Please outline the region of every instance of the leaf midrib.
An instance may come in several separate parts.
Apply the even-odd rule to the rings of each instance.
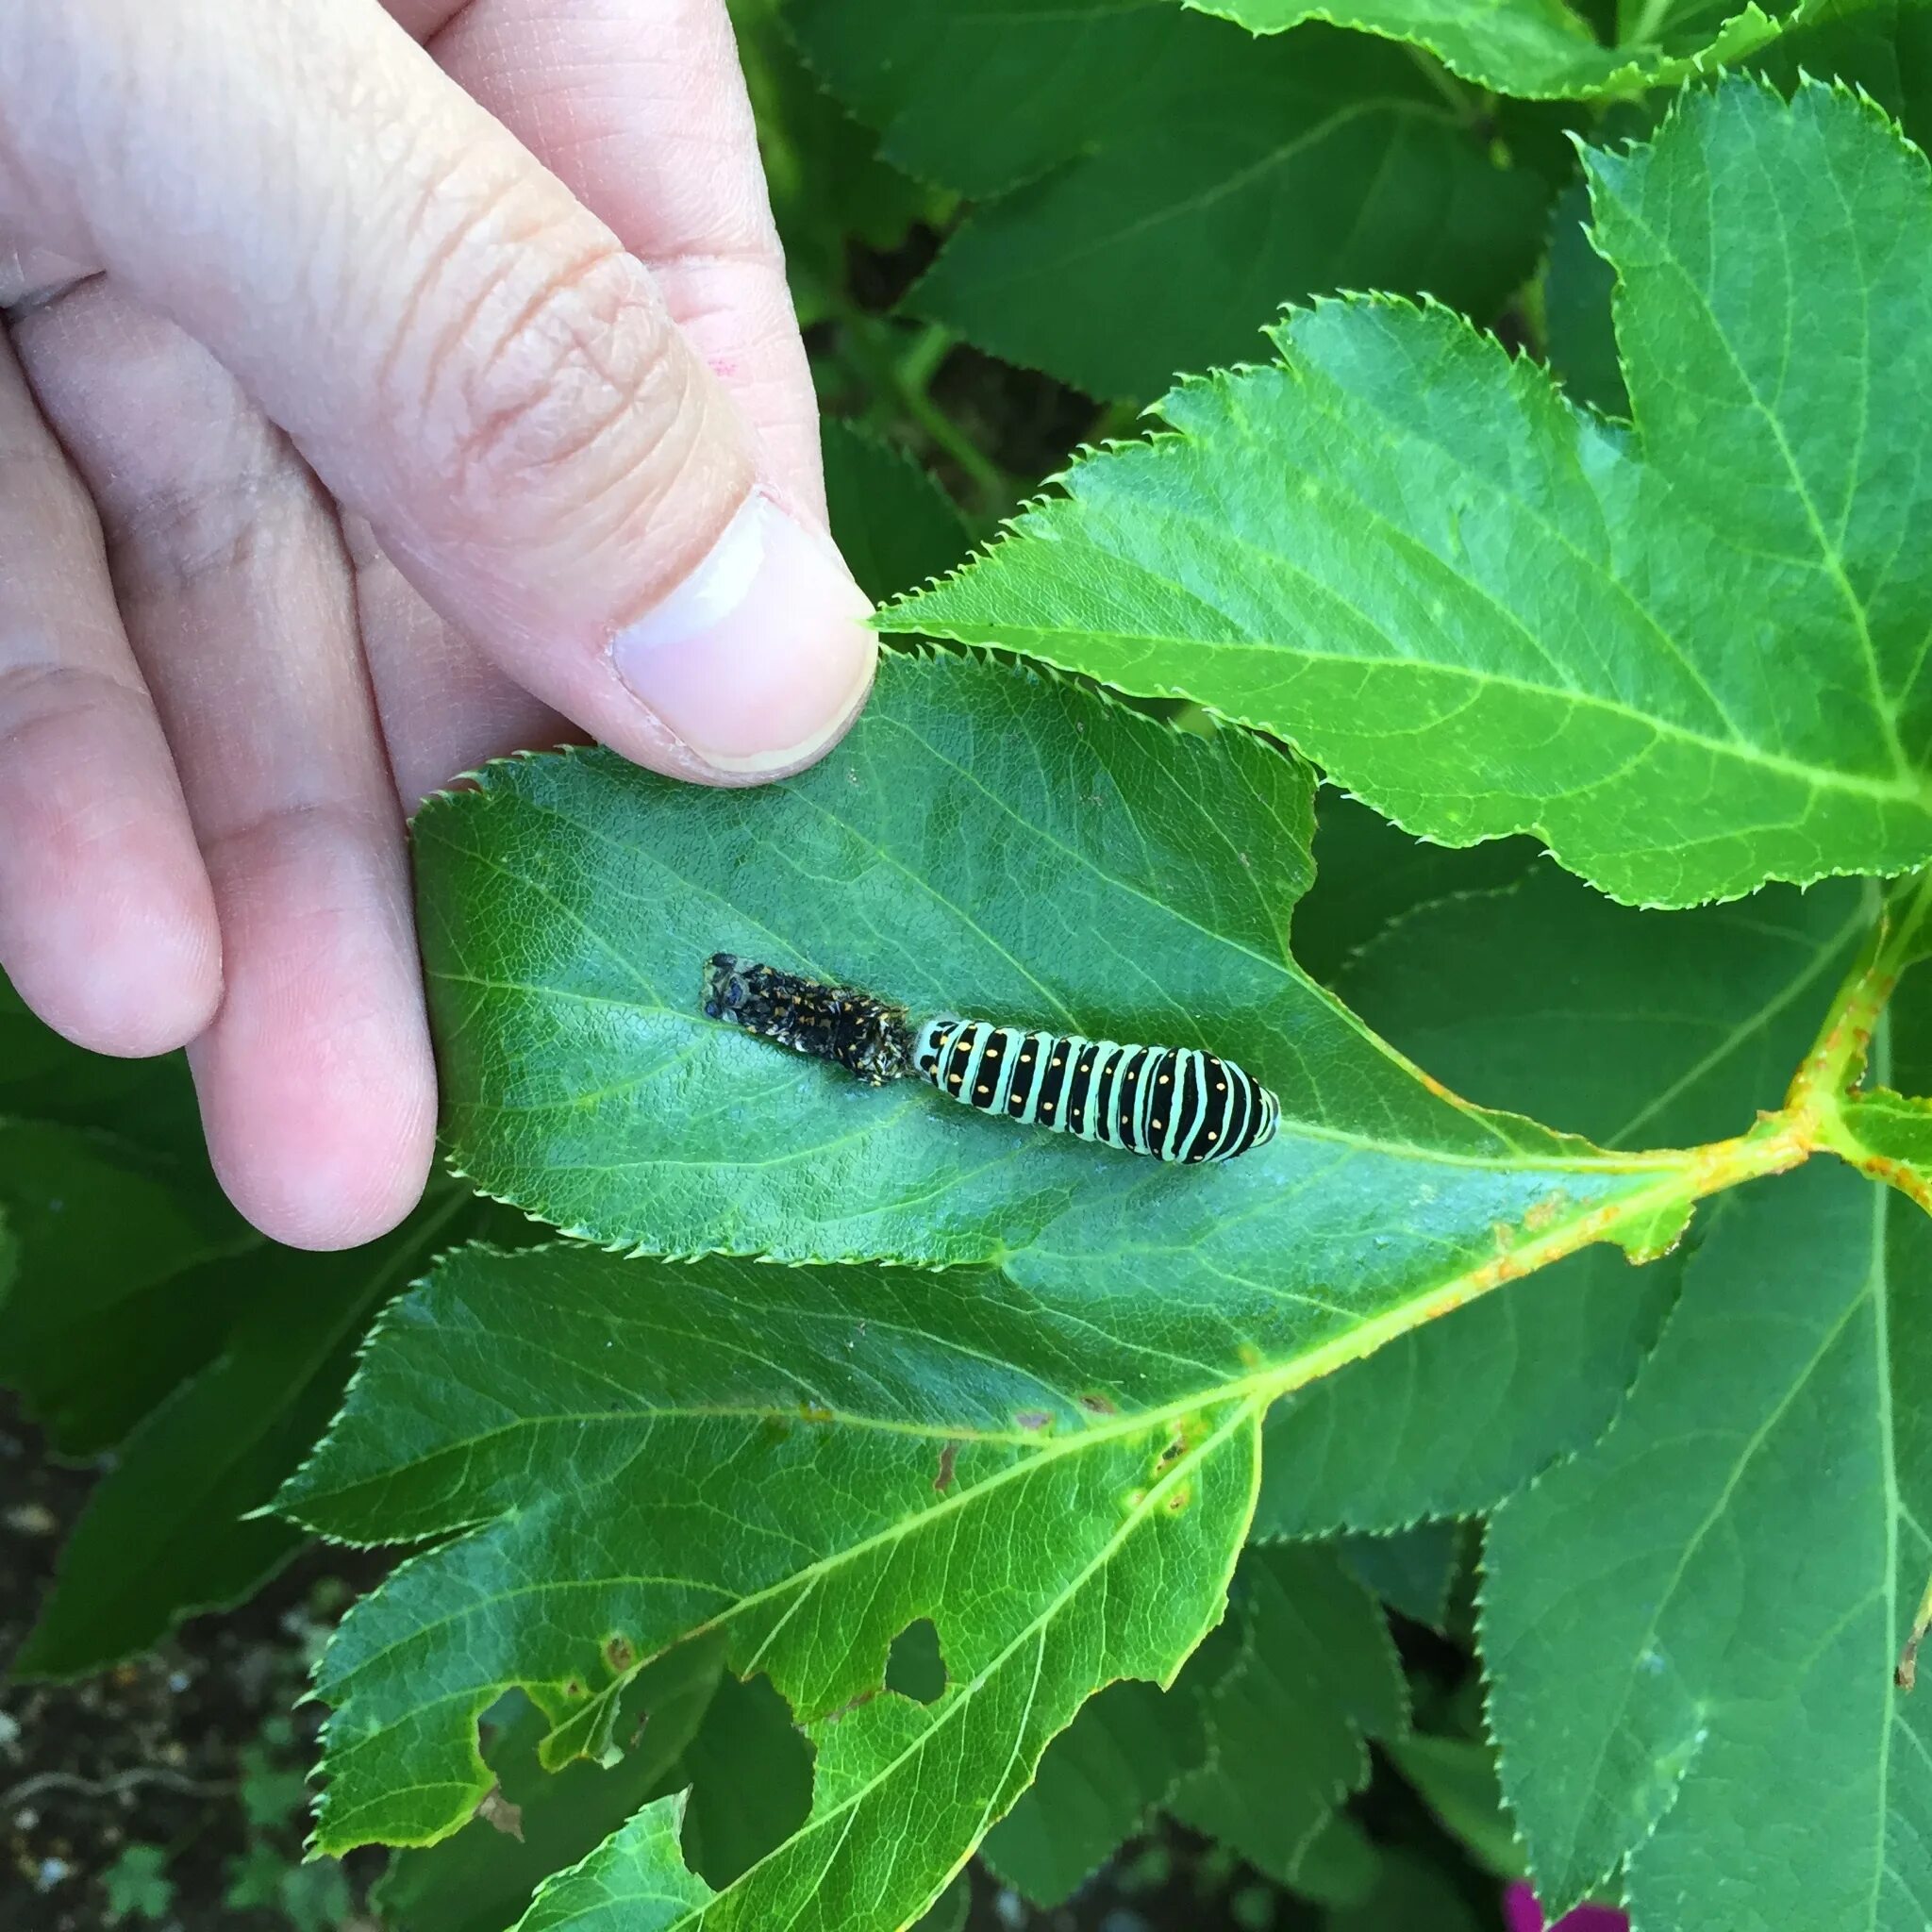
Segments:
[[[1010,1642],[975,1675],[975,1685],[991,1680],[1029,1641],[1043,1643],[1045,1628],[1138,1532],[1181,1479],[1196,1474],[1243,1424],[1258,1427],[1261,1405],[1251,1401],[1236,1403],[1209,1435],[1159,1475],[1088,1564],[1014,1636]],[[664,1929],[676,1932],[676,1926],[696,1924],[718,1900],[727,1898],[755,1874],[784,1856],[843,1812],[854,1810],[906,1762],[924,1753],[958,1713],[970,1707],[975,1690],[969,1685],[908,1745],[826,1812],[808,1818],[801,1829],[700,1907]],[[1226,1563],[1230,1571],[1241,1545],[1239,1535],[1232,1541]],[[1025,1715],[1030,1716],[1032,1702],[1030,1693]]]

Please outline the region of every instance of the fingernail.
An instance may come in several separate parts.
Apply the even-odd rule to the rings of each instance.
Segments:
[[[869,689],[876,654],[876,639],[862,621],[872,608],[828,539],[807,530],[762,492],[754,492],[693,572],[656,607],[614,637],[611,662],[625,685],[703,763],[719,774],[741,778],[778,774],[808,764],[843,734]]]

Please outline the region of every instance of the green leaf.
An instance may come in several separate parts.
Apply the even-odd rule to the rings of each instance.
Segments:
[[[979,1856],[996,1876],[1044,1909],[1065,1902],[1168,1795],[1183,1774],[1204,1763],[1209,1743],[1201,1706],[1199,1652],[1175,1686],[1166,1692],[1145,1682],[1128,1681],[1108,1687],[1084,1706],[1073,1724],[1048,1745],[1032,1786],[984,1840]]]
[[[1838,1120],[1842,1132],[1841,1150],[1869,1175],[1896,1187],[1923,1208],[1932,1211],[1932,1099],[1903,1095],[1878,1087],[1864,1090],[1838,1108]]]
[[[847,238],[881,250],[898,245],[915,222],[940,212],[938,196],[878,158],[876,137],[852,120],[820,87],[800,60],[781,25],[776,0],[728,0],[738,52],[754,111],[763,175],[784,253],[788,282],[801,326],[837,313],[845,301]]]
[[[1405,834],[1369,808],[1325,785],[1318,792],[1314,884],[1293,910],[1292,949],[1296,962],[1317,982],[1333,988],[1348,958],[1397,919],[1429,903],[1462,893],[1484,891],[1516,882],[1539,863],[1543,855],[1529,839],[1488,841],[1475,847],[1453,848],[1424,843]]]
[[[338,1407],[357,1346],[376,1308],[424,1267],[438,1245],[505,1219],[445,1184],[394,1233],[353,1254],[310,1254],[264,1244],[246,1256],[175,1275],[165,1288],[182,1299],[207,1292],[216,1307],[240,1309],[212,1363],[187,1377],[133,1428],[92,1492],[62,1553],[56,1583],[14,1664],[26,1675],[71,1677],[150,1646],[184,1615],[242,1602],[306,1541],[286,1522],[249,1514],[270,1501]]]
[[[274,1845],[258,1840],[251,1841],[245,1852],[228,1862],[222,1902],[239,1910],[255,1907],[276,1908],[281,1903],[281,1883],[290,1867],[290,1859]]]
[[[58,1453],[85,1457],[113,1444],[181,1380],[211,1360],[238,1307],[233,1274],[220,1264],[262,1245],[226,1203],[206,1159],[192,1080],[180,1054],[145,1061],[114,1060],[74,1046],[36,1019],[0,977],[0,1213],[10,1219],[22,1248],[15,1279],[0,1285],[0,1379],[17,1390]]]
[[[1446,1628],[1451,1588],[1463,1565],[1464,1526],[1454,1519],[1422,1523],[1394,1534],[1339,1537],[1332,1547],[1344,1569],[1361,1585],[1407,1618],[1441,1632]]]
[[[826,419],[822,427],[826,491],[833,532],[848,564],[867,595],[877,602],[915,587],[956,564],[970,545],[964,519],[936,481],[905,452],[837,419]]]
[[[793,1726],[785,1701],[763,1676],[744,1684],[726,1674],[684,1757],[684,1777],[693,1785],[682,1825],[685,1860],[714,1888],[724,1889],[797,1830],[809,1812],[812,1785],[812,1752]],[[890,1664],[885,1676],[889,1690],[893,1688]]]
[[[347,1878],[341,1866],[331,1859],[292,1864],[284,1871],[279,1890],[279,1902],[284,1914],[297,1932],[339,1932],[350,1915],[353,1901]]]
[[[887,1926],[916,1917],[1027,1780],[1041,1750],[1091,1692],[1114,1677],[1171,1675],[1214,1618],[1253,1496],[1254,1406],[1235,1395],[1204,1407],[1123,1400],[1105,1415],[1084,1406],[1072,1365],[1119,1380],[1092,1323],[981,1274],[774,1268],[720,1259],[677,1268],[569,1248],[505,1255],[471,1249],[383,1317],[335,1430],[285,1492],[286,1507],[338,1537],[424,1538],[466,1531],[413,1558],[343,1621],[318,1672],[316,1693],[330,1706],[318,1836],[325,1850],[365,1841],[429,1842],[463,1822],[492,1782],[475,1746],[475,1719],[508,1685],[521,1685],[562,1734],[641,1663],[698,1630],[723,1628],[733,1671],[769,1674],[816,1749],[812,1813],[797,1833],[718,1894],[710,1924]],[[526,1924],[595,1923],[596,1898],[664,1893],[668,1925],[712,1895],[665,1846],[675,1810],[658,1805],[538,1898]],[[922,1617],[936,1624],[948,1684],[929,1706],[882,1687],[891,1640]],[[960,1593],[954,1579],[998,1573],[1000,1590]]]
[[[1496,164],[1470,110],[1461,113],[1402,49],[1318,27],[1269,43],[1174,8],[1096,0],[977,13],[942,0],[810,0],[791,12],[805,52],[856,113],[882,130],[881,152],[905,169],[985,200],[959,227],[908,303],[988,350],[1107,397],[1157,394],[1176,371],[1242,355],[1282,301],[1351,285],[1423,291],[1487,316],[1532,269],[1539,242],[1545,188],[1533,172]]]
[[[1236,1658],[1205,1699],[1211,1751],[1208,1764],[1183,1780],[1167,1807],[1177,1818],[1231,1847],[1258,1869],[1285,1884],[1293,1884],[1300,1860],[1345,1797],[1366,1785],[1371,1766],[1365,1738],[1392,1739],[1407,1728],[1407,1687],[1381,1611],[1374,1597],[1324,1549],[1286,1546],[1250,1549],[1243,1557],[1234,1592]]]
[[[1756,5],[1713,8],[1699,0],[1675,0],[1642,7],[1637,34],[1612,46],[1599,43],[1578,14],[1559,0],[1491,0],[1479,7],[1448,0],[1186,0],[1191,7],[1241,23],[1257,33],[1274,33],[1312,20],[1327,21],[1424,48],[1462,77],[1501,93],[1536,97],[1594,97],[1678,82],[1755,51],[1777,36],[1780,22]]]
[[[220,1290],[177,1312],[182,1334],[161,1337],[161,1364],[127,1356],[114,1330],[130,1312],[138,1333],[150,1335],[155,1301],[173,1299],[175,1278],[206,1260],[249,1251],[259,1244],[208,1185],[188,1180],[148,1148],[97,1129],[16,1117],[0,1119],[0,1205],[18,1245],[19,1268],[0,1305],[0,1377],[21,1392],[59,1450],[80,1454],[112,1439],[111,1426],[158,1398],[175,1376],[205,1360],[228,1305]]]
[[[1619,272],[1618,338],[1636,422],[1628,431],[1576,412],[1536,366],[1512,360],[1445,310],[1356,299],[1291,315],[1274,334],[1281,363],[1190,384],[1159,406],[1174,434],[1089,458],[978,564],[882,614],[884,627],[1015,648],[1146,695],[1185,697],[1295,741],[1338,781],[1411,830],[1453,843],[1536,828],[1562,862],[1618,898],[1674,906],[1742,894],[1768,879],[1903,871],[1932,854],[1932,675],[1922,644],[1932,587],[1932,474],[1919,462],[1932,390],[1932,201],[1925,162],[1866,104],[1812,85],[1787,106],[1757,83],[1686,95],[1649,147],[1589,157],[1596,242]],[[1832,341],[1836,353],[1790,358],[1791,341]]]
[[[1439,1864],[1415,1852],[1396,1847],[1384,1855],[1374,1890],[1359,1905],[1341,1907],[1331,1911],[1324,1923],[1324,1932],[1387,1932],[1395,1927],[1427,1927],[1429,1932],[1490,1932],[1495,1922],[1492,1910],[1479,1917],[1457,1888],[1454,1875]]]
[[[1529,1212],[1549,1231],[1575,1226],[1607,1202],[1675,1196],[1657,1172],[1510,1118],[1480,1113],[1432,1088],[1291,964],[1283,929],[1307,876],[1308,773],[1245,734],[1181,735],[1071,687],[970,658],[891,660],[865,716],[836,755],[806,774],[755,792],[697,792],[594,752],[511,761],[422,813],[415,835],[426,966],[439,1022],[448,1134],[458,1164],[489,1191],[575,1234],[668,1255],[719,1248],[781,1258],[999,1264],[1026,1291],[1073,1293],[1137,1319],[1145,1293],[1208,1340],[1185,1373],[1207,1388],[1334,1336],[1359,1336],[1374,1312],[1487,1265]],[[1215,1171],[1175,1169],[975,1114],[912,1082],[880,1093],[698,1015],[698,967],[720,945],[874,988],[920,1010],[955,1009],[1127,1040],[1219,1042],[1281,1095],[1286,1119],[1274,1141]]]
[[[441,1184],[395,1234],[355,1253],[318,1256],[277,1247],[245,1225],[225,1200],[208,1159],[185,1057],[118,1061],[77,1049],[40,1023],[0,978],[0,1222],[18,1243],[12,1279],[0,1271],[0,1379],[18,1391],[59,1454],[84,1457],[113,1450],[61,1557],[56,1583],[14,1664],[28,1674],[72,1676],[147,1647],[183,1616],[241,1602],[278,1569],[304,1540],[285,1524],[250,1517],[300,1459],[338,1405],[355,1345],[374,1310],[442,1242],[488,1232],[504,1242],[529,1239],[527,1224]]]
[[[1923,1289],[1932,1258],[1932,1222],[1841,1167],[1816,1163],[1727,1199],[1687,1273],[1683,1299],[1623,1413],[1599,1445],[1554,1470],[1497,1513],[1490,1535],[1481,1630],[1502,1777],[1541,1897],[1563,1907],[1619,1866],[1636,1924],[1662,1932],[1711,1926],[1890,1928],[1922,1925],[1932,1907],[1932,1750],[1927,1705],[1895,1689],[1892,1672],[1932,1563],[1932,1441],[1922,1424],[1932,1391],[1932,1327]]]
[[[1391,925],[1338,975],[1338,991],[1367,1022],[1450,1085],[1494,1105],[1546,1117],[1606,1146],[1691,1145],[1735,1132],[1759,1108],[1774,1108],[1878,913],[1879,893],[1859,881],[1829,881],[1807,891],[1770,887],[1743,902],[1678,912],[1641,912],[1611,903],[1546,864],[1508,886],[1426,906]]]
[[[520,1684],[551,1716],[550,1758],[601,1750],[621,1669],[701,1628],[725,1627],[735,1671],[767,1673],[817,1751],[812,1812],[802,1829],[720,1894],[749,1924],[805,1906],[854,1932],[920,1910],[1026,1782],[1039,1751],[1112,1678],[1169,1679],[1209,1622],[1248,1520],[1258,1406],[1506,1276],[1531,1251],[1688,1205],[1678,1160],[1606,1156],[1517,1118],[1477,1113],[1425,1081],[1288,962],[1282,937],[1308,871],[1310,774],[1244,733],[1179,734],[1076,688],[963,657],[891,660],[867,715],[831,760],[759,793],[696,792],[591,752],[510,762],[418,819],[423,927],[456,1158],[492,1192],[617,1247],[946,1264],[941,1273],[708,1261],[675,1269],[572,1250],[458,1257],[383,1321],[337,1429],[283,1499],[297,1519],[352,1540],[456,1539],[410,1562],[345,1622],[317,1680],[331,1719],[321,1841],[427,1841],[460,1823],[489,1786],[473,1725],[505,1687]],[[899,997],[1145,1038],[1223,1039],[1283,1094],[1287,1120],[1274,1143],[1210,1174],[1178,1172],[980,1117],[919,1088],[878,1093],[696,1015],[697,965],[726,944]],[[567,1896],[653,1884],[667,1811],[579,1867]],[[894,1638],[930,1618],[948,1682],[931,1706],[882,1686]],[[1002,1589],[959,1594],[938,1580],[998,1567]]]
[[[1793,13],[1782,36],[1749,63],[1790,92],[1806,75],[1826,75],[1865,92],[1900,124],[1905,133],[1924,150],[1932,137],[1932,8],[1924,0],[1808,0]]]
[[[111,1924],[134,1917],[158,1922],[172,1910],[175,1888],[165,1874],[170,1856],[164,1847],[143,1843],[129,1843],[102,1874],[102,1882],[107,1892],[107,1915]]]
[[[480,1818],[435,1846],[395,1854],[371,1897],[388,1932],[501,1932],[525,1910],[543,1878],[585,1857],[642,1804],[687,1778],[682,1757],[711,1700],[723,1663],[723,1643],[702,1641],[679,1646],[635,1675],[625,1688],[615,1733],[623,1756],[609,1770],[581,1760],[549,1772],[539,1763],[538,1745],[551,1724],[537,1707],[519,1697],[508,1721],[491,1725],[483,1755],[503,1803],[515,1807],[520,1836],[495,1828]],[[756,1766],[737,1766],[739,1777],[755,1773]]]
[[[1453,1086],[1517,1110],[1557,1119],[1610,1147],[1697,1143],[1722,1137],[1777,1102],[1876,912],[1876,895],[1850,882],[1762,891],[1747,902],[1677,914],[1645,913],[1616,906],[1545,865],[1510,886],[1424,906],[1356,952],[1338,976],[1337,990],[1363,1017]],[[1339,1527],[1391,1530],[1421,1517],[1468,1515],[1491,1507],[1553,1460],[1595,1440],[1610,1420],[1663,1322],[1676,1290],[1676,1258],[1634,1278],[1614,1251],[1594,1248],[1498,1292],[1286,1399],[1270,1415],[1257,1536],[1313,1536]]]
[[[1374,1894],[1382,1876],[1385,1854],[1347,1811],[1339,1809],[1301,1851],[1294,1869],[1294,1894],[1338,1912],[1359,1907]],[[1432,1921],[1429,1932],[1439,1932]]]
[[[726,1923],[712,1914],[719,1896],[684,1866],[677,1844],[684,1799],[675,1793],[647,1805],[604,1844],[573,1868],[547,1879],[512,1932],[660,1932],[703,1922]]]
[[[1388,1740],[1387,1753],[1441,1825],[1485,1868],[1501,1880],[1523,1875],[1523,1855],[1504,1807],[1493,1747],[1480,1740],[1419,1733]]]
[[[1630,404],[1619,358],[1613,313],[1614,270],[1590,242],[1589,197],[1583,184],[1567,189],[1556,202],[1542,280],[1545,343],[1549,362],[1570,398],[1607,416],[1628,419]]]

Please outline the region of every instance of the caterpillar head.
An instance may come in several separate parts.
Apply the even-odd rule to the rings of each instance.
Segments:
[[[732,1020],[742,1010],[751,996],[746,975],[753,968],[753,962],[734,954],[721,952],[710,957],[704,969],[702,1009],[708,1018]]]

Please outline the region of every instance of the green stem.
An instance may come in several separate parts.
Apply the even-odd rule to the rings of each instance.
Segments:
[[[898,358],[898,377],[905,392],[928,395],[933,377],[958,340],[940,324],[929,324],[916,335]]]
[[[1840,1109],[1864,1074],[1874,1033],[1902,971],[1926,951],[1924,926],[1932,917],[1932,867],[1889,889],[1865,945],[1831,1003],[1812,1045],[1792,1079],[1784,1106],[1738,1138],[1688,1149],[1604,1158],[1631,1171],[1654,1171],[1656,1179],[1619,1200],[1574,1218],[1564,1219],[1507,1244],[1493,1260],[1451,1279],[1292,1363],[1259,1372],[1251,1380],[1268,1400],[1318,1378],[1506,1283],[1549,1265],[1591,1242],[1620,1240],[1635,1250],[1651,1224],[1673,1230],[1695,1200],[1797,1166],[1822,1151],[1832,1152],[1880,1177],[1844,1126]],[[1924,1613],[1932,1619],[1932,1591]]]
[[[1403,42],[1403,51],[1449,107],[1458,125],[1465,128],[1474,127],[1484,118],[1484,108],[1475,91],[1464,85],[1434,56],[1410,42]]]
[[[1897,882],[1887,891],[1870,937],[1833,1000],[1812,1047],[1798,1069],[1786,1096],[1785,1114],[1807,1121],[1819,1144],[1830,1144],[1840,1104],[1863,1079],[1874,1031],[1904,969],[1922,952],[1924,925],[1932,909],[1932,868]]]
[[[931,330],[924,333],[908,355],[895,354],[889,324],[857,309],[847,309],[840,316],[844,339],[860,375],[876,394],[890,399],[972,482],[979,497],[979,510],[993,517],[1008,509],[1019,494],[1010,478],[933,400],[924,385],[953,342],[940,331],[943,343],[935,356]],[[926,358],[933,358],[932,369],[920,373]]]
[[[1633,32],[1623,39],[1623,45],[1643,45],[1655,42],[1673,4],[1673,0],[1647,0],[1645,5],[1635,25]]]

